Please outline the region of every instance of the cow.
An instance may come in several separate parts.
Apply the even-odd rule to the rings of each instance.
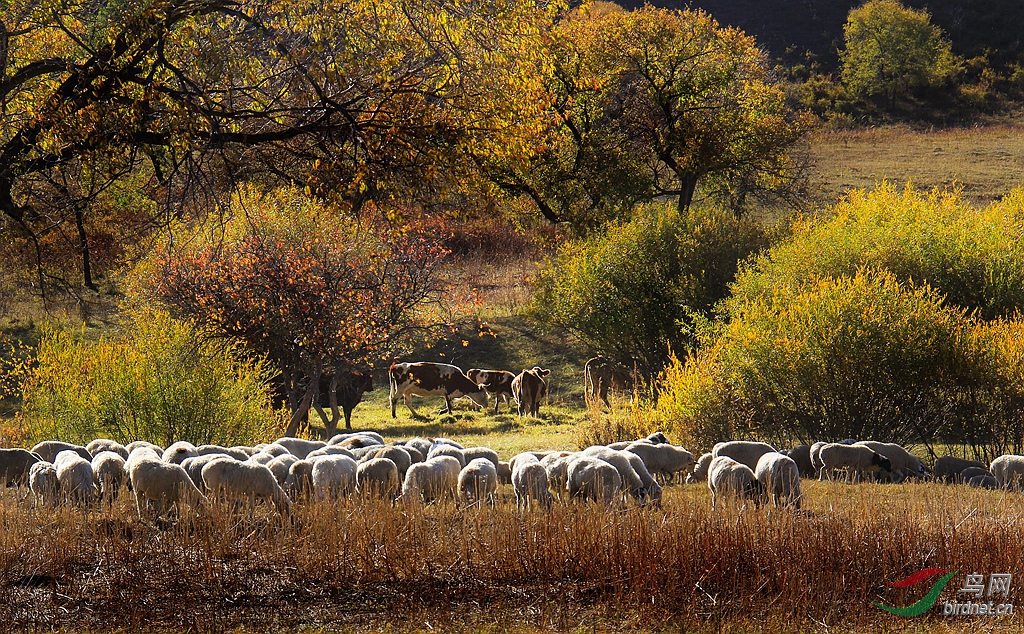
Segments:
[[[495,399],[494,414],[497,414],[501,400],[505,401],[511,412],[511,401],[513,397],[512,388],[512,382],[516,375],[511,372],[503,370],[474,369],[467,370],[466,374],[469,379],[482,388]]]
[[[585,399],[588,404],[594,402],[599,397],[610,409],[611,405],[608,398],[609,390],[627,391],[632,389],[634,382],[633,374],[625,367],[609,358],[600,356],[589,359],[586,363],[584,368],[585,392]]]
[[[461,369],[453,365],[433,362],[399,363],[394,362],[389,367],[391,416],[395,419],[398,399],[402,397],[413,416],[420,417],[411,405],[411,396],[444,396],[445,406],[441,413],[450,413],[452,409],[452,399],[467,397],[476,405],[482,408],[487,406],[487,396],[485,390],[469,379]]]
[[[538,418],[540,402],[547,392],[547,387],[544,378],[550,374],[550,370],[536,366],[529,370],[524,370],[513,379],[511,387],[513,396],[517,404],[519,416],[524,416],[528,414]]]

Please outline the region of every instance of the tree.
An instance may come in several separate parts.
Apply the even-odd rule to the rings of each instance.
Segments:
[[[510,99],[506,96],[537,93],[544,48],[537,45],[539,34],[548,28],[559,6],[520,0],[479,1],[466,3],[346,0],[161,0],[87,3],[59,0],[0,0],[0,193],[0,232],[20,242],[36,268],[38,293],[53,285],[44,265],[55,257],[47,242],[62,230],[79,252],[82,283],[93,286],[89,217],[96,197],[127,176],[142,177],[144,192],[161,206],[152,210],[149,225],[219,210],[223,193],[250,179],[300,184],[345,212],[358,214],[369,201],[386,208],[442,198],[446,189],[459,186],[460,157],[468,152],[487,157],[523,153],[542,112],[537,98]]]
[[[344,375],[396,350],[410,334],[424,331],[439,320],[428,309],[431,302],[438,303],[445,288],[437,268],[444,253],[423,237],[363,227],[291,188],[279,189],[264,195],[249,186],[235,197],[232,208],[235,216],[224,226],[214,223],[186,236],[174,236],[141,272],[137,289],[144,299],[162,302],[180,315],[193,319],[210,333],[244,343],[249,350],[276,362],[289,387],[293,413],[287,434],[294,434],[314,401],[323,373]],[[325,421],[331,434],[338,422],[337,415]]]
[[[843,82],[853,94],[867,97],[883,95],[891,107],[895,106],[896,99],[912,88],[941,86],[960,72],[961,62],[952,52],[950,44],[938,27],[931,24],[931,16],[927,11],[908,8],[896,0],[870,0],[861,6],[851,10],[844,28],[845,49],[840,52]]]
[[[663,204],[641,207],[630,222],[611,223],[602,234],[566,244],[538,275],[532,311],[542,322],[565,329],[590,348],[650,377],[662,369],[673,350],[681,354],[695,345],[695,321],[710,317],[713,305],[726,296],[740,261],[767,244],[765,233],[754,223],[736,218],[721,209],[694,208],[684,213]]]

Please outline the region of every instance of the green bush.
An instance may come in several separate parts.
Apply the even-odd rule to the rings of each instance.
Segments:
[[[790,238],[774,247],[737,275],[729,313],[740,312],[739,304],[771,296],[778,287],[794,288],[822,277],[853,276],[862,266],[891,271],[902,285],[927,284],[945,296],[946,304],[977,312],[985,319],[1014,315],[1024,304],[1024,190],[1016,190],[980,212],[961,198],[958,192],[938,191],[923,193],[908,186],[901,191],[886,182],[873,192],[853,191],[835,208],[833,216],[797,221]]]
[[[134,314],[120,335],[88,342],[69,328],[51,324],[42,327],[36,366],[23,385],[25,427],[29,441],[52,439],[82,443],[97,437],[107,437],[123,443],[141,439],[165,445],[181,439],[197,444],[211,443],[228,444],[249,443],[269,438],[278,422],[269,407],[265,385],[272,372],[264,362],[245,360],[237,348],[203,339],[187,324],[155,311]]]
[[[769,243],[765,231],[750,221],[736,219],[732,214],[717,208],[696,208],[681,213],[668,204],[641,207],[631,221],[611,223],[603,234],[564,245],[538,276],[532,314],[547,325],[564,328],[596,352],[609,356],[652,375],[666,364],[670,350],[686,351],[694,344],[694,319],[709,314],[714,304],[725,296],[737,270],[738,262]]]

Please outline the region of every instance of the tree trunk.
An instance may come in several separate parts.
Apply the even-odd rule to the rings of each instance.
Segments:
[[[681,212],[687,211],[691,206],[695,191],[698,179],[697,175],[691,174],[679,174],[680,188],[678,203],[678,210]]]
[[[90,253],[87,234],[84,225],[84,213],[81,208],[81,204],[75,204],[75,223],[79,239],[79,244],[82,261],[82,270],[84,286],[94,291],[97,290],[92,278]]]

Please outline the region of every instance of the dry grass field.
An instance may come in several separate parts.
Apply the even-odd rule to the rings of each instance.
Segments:
[[[871,188],[882,179],[897,183],[911,182],[915,187],[925,188],[961,186],[966,199],[985,204],[1000,198],[1013,188],[1024,185],[1024,126],[1014,123],[990,126],[925,132],[898,127],[878,128],[815,134],[809,141],[808,152],[811,165],[812,190],[819,200],[827,204],[835,201],[842,193],[851,189]]]
[[[1020,631],[1022,618],[944,617],[936,611],[914,619],[891,616],[869,605],[872,600],[902,607],[920,599],[928,583],[901,591],[884,585],[931,565],[960,572],[941,597],[954,599],[966,573],[1017,573],[1024,568],[1024,497],[957,486],[848,484],[806,481],[803,511],[731,506],[713,512],[705,486],[669,486],[662,509],[619,509],[557,504],[551,511],[517,512],[504,486],[496,508],[468,508],[449,501],[425,507],[353,499],[335,504],[301,500],[284,520],[262,506],[234,509],[224,502],[157,526],[138,521],[127,495],[108,510],[40,509],[12,488],[0,495],[0,622],[2,630],[201,631],[473,630],[478,631],[677,631],[735,632]],[[1023,594],[1016,579],[1009,601],[1019,604]]]

